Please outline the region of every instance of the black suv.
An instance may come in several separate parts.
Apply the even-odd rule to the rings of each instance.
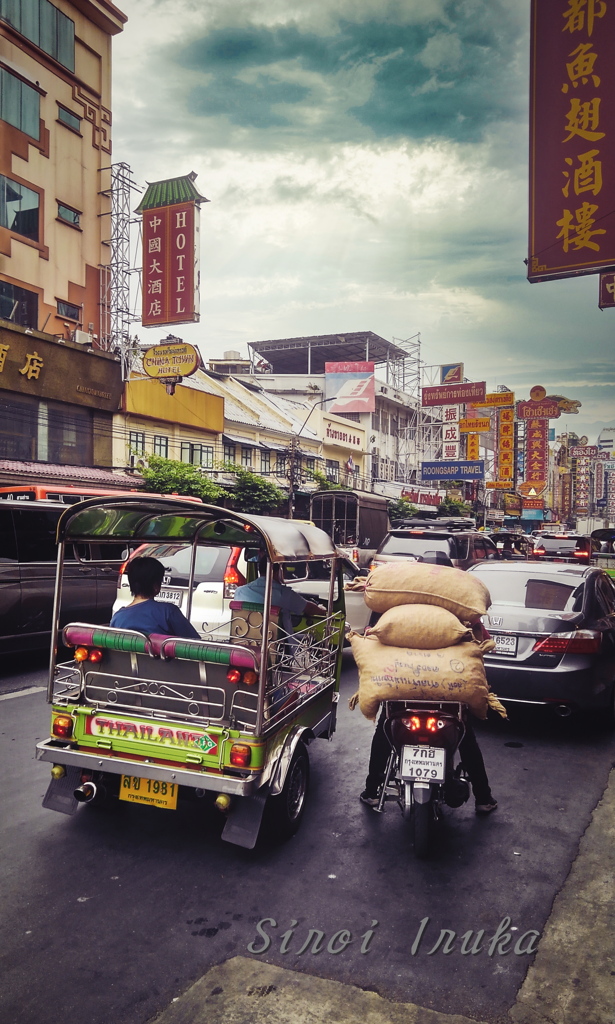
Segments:
[[[386,562],[410,559],[467,569],[472,565],[485,560],[496,560],[500,557],[496,546],[491,539],[482,532],[438,527],[436,522],[430,523],[428,527],[416,526],[409,528],[395,529],[389,532],[378,549],[371,563],[372,569]]]

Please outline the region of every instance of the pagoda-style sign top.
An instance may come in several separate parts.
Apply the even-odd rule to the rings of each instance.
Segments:
[[[140,214],[144,211],[189,202],[195,202],[198,206],[202,202],[209,202],[209,200],[200,194],[194,184],[197,174],[193,170],[189,175],[148,183],[146,191],[140,203],[135,212]]]

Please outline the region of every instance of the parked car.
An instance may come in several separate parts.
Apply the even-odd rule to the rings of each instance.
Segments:
[[[7,499],[0,501],[0,650],[7,653],[50,646],[57,555],[56,534],[58,521],[67,506],[49,501],[27,501]],[[65,582],[60,613],[61,625],[75,619],[101,623],[109,623],[123,549],[121,545],[105,546],[89,543],[68,545],[65,554]]]
[[[394,529],[389,532],[378,549],[371,563],[371,569],[390,561],[409,559],[447,565],[465,569],[480,561],[500,559],[495,543],[482,532],[429,528]]]
[[[488,588],[493,603],[483,621],[496,643],[496,649],[485,657],[486,676],[493,690],[503,702],[552,705],[564,716],[575,710],[598,711],[615,725],[615,585],[607,573],[596,567],[540,561],[534,562],[483,563],[470,568]]]
[[[561,561],[574,562],[578,564],[588,564],[593,553],[599,550],[600,544],[589,536],[570,533],[544,533],[535,541],[534,550],[534,557],[560,562]]]

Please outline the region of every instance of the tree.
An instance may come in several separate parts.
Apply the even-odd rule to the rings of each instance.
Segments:
[[[471,515],[471,506],[460,500],[447,497],[438,507],[438,515],[442,515],[456,517],[466,517]]]
[[[175,460],[171,460],[154,454],[146,455],[148,466],[140,471],[148,489],[154,493],[188,495],[200,498],[207,503],[218,504],[229,497],[229,493],[217,485],[195,466]]]
[[[312,470],[305,470],[304,475],[310,478],[317,484],[317,490],[321,491],[330,490],[350,490],[347,486],[329,480],[325,474],[319,470],[316,469]]]
[[[230,496],[232,508],[236,511],[251,514],[272,514],[285,500],[287,496],[274,484],[260,476],[234,464],[224,464],[223,469],[232,473],[236,476],[236,485]]]
[[[389,502],[388,508],[389,520],[393,523],[419,515],[419,510],[407,499],[400,497],[399,499]]]

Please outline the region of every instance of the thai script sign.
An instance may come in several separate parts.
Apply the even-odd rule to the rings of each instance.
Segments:
[[[547,397],[545,388],[541,386],[534,386],[530,392],[530,401],[519,401],[517,404],[517,415],[519,419],[558,418],[561,414],[561,406],[559,401],[554,397]]]
[[[375,395],[374,362],[325,362],[325,396],[327,401],[331,400],[332,404],[328,406],[328,411],[335,413],[369,413],[375,411]]]
[[[182,376],[189,376],[195,372],[200,362],[198,351],[191,345],[182,343],[166,344],[161,344],[148,349],[143,356],[143,368],[146,374],[153,378],[165,378]]]
[[[485,382],[466,383],[445,385],[427,386],[422,388],[422,406],[438,406],[450,404],[464,404],[468,402],[472,403],[484,400],[486,392],[486,386]]]
[[[427,462],[421,462],[421,475],[423,480],[432,479],[480,479],[484,478],[484,460],[466,461],[460,461]]]
[[[532,282],[587,273],[615,264],[615,34],[615,3],[611,0],[532,0],[530,111],[530,201],[528,278]]]
[[[196,202],[192,201],[173,205],[143,210],[143,279],[142,320],[143,326],[158,326],[199,321],[198,274],[198,242],[200,210]]]
[[[507,391],[509,392],[503,392],[489,393],[485,394],[484,400],[473,403],[476,408],[510,406],[514,406],[515,400],[515,396],[514,392]]]
[[[491,429],[491,420],[489,417],[479,418],[478,417],[473,419],[462,419],[459,423],[459,429],[461,433],[468,433],[489,432]]]

